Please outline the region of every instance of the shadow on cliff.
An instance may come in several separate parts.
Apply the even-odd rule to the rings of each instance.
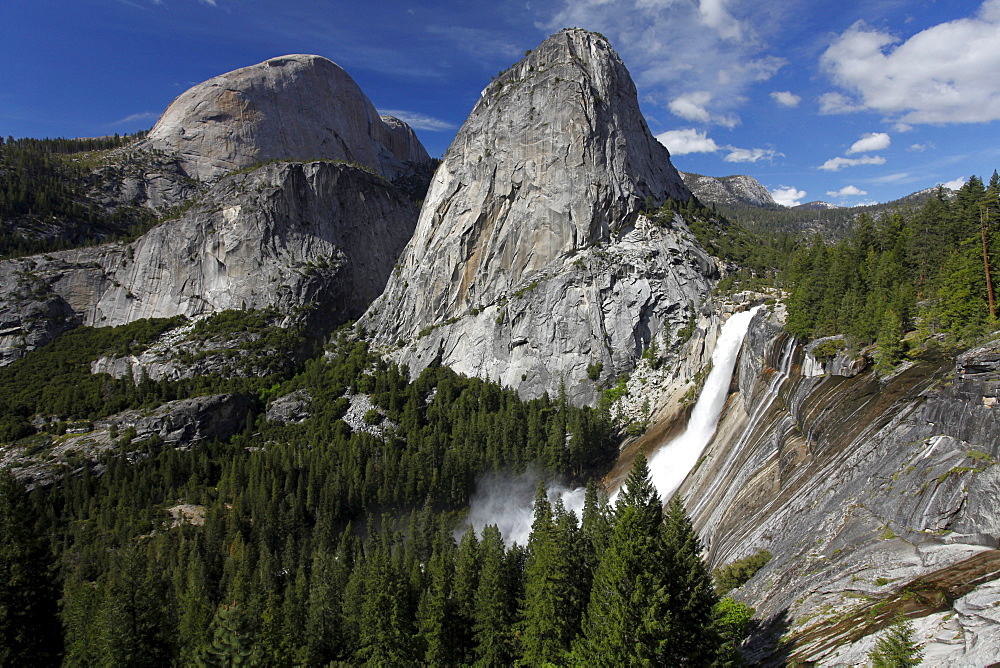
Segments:
[[[754,620],[754,624],[747,639],[740,648],[747,665],[763,667],[797,665],[789,663],[794,649],[794,643],[781,641],[792,626],[787,607],[775,615],[763,620]]]

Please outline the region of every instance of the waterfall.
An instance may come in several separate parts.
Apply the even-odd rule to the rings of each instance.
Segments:
[[[761,306],[757,306],[749,311],[733,314],[722,328],[712,356],[712,367],[684,432],[666,445],[659,448],[652,456],[649,462],[651,476],[661,498],[666,501],[680,485],[697,462],[705,447],[714,435],[728,392],[738,354],[752,318]]]
[[[728,480],[732,469],[740,459],[735,456],[741,454],[770,408],[779,395],[782,386],[790,376],[796,345],[795,337],[787,336],[780,357],[779,368],[775,370],[767,390],[758,402],[756,409],[751,413],[739,440],[726,450],[734,455],[723,462],[719,472],[715,474],[715,480]],[[745,480],[739,479],[722,492],[727,503],[715,503],[715,508],[706,526],[714,526],[722,509],[726,508],[732,498]],[[693,504],[689,504],[688,511],[693,515],[701,513],[713,497],[713,494],[704,494]]]

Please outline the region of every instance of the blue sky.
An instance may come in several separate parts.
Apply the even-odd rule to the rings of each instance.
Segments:
[[[824,200],[846,205],[890,200],[939,183],[957,183],[973,173],[987,178],[1000,164],[1000,0],[767,0],[529,0],[509,1],[183,0],[0,0],[0,135],[19,137],[92,136],[148,129],[173,98],[192,85],[224,72],[288,53],[316,53],[337,62],[352,75],[378,109],[409,121],[431,154],[441,156],[489,79],[559,28],[577,26],[607,35],[636,80],[641,106],[652,130],[671,150],[676,168],[710,175],[749,174],[763,183],[784,203]]]

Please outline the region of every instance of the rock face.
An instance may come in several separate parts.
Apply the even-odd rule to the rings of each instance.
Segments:
[[[827,210],[840,209],[844,207],[831,203],[823,201],[813,201],[797,205],[799,206],[791,207],[796,210]]]
[[[446,154],[427,195],[416,230],[382,298],[367,313],[362,323],[401,361],[417,372],[437,358],[461,372],[497,380],[530,397],[565,386],[574,402],[594,401],[598,387],[586,377],[587,364],[603,363],[602,381],[630,368],[651,335],[666,324],[683,325],[689,317],[688,304],[699,305],[717,271],[714,261],[691,242],[678,217],[672,227],[657,228],[640,215],[646,203],[660,204],[668,197],[685,202],[690,195],[669,160],[669,152],[652,137],[638,108],[634,85],[619,57],[602,36],[576,29],[557,33],[489,85]]]
[[[8,468],[19,478],[32,484],[49,484],[66,473],[77,474],[86,466],[99,474],[103,469],[103,464],[96,463],[100,456],[116,448],[121,449],[129,444],[122,443],[122,438],[130,438],[133,444],[156,437],[164,444],[177,448],[187,448],[207,440],[226,440],[245,428],[248,413],[254,404],[251,398],[243,395],[219,394],[172,401],[148,411],[132,410],[112,415],[74,433],[68,433],[47,450],[45,461],[31,452],[38,449],[22,445],[11,445],[0,449],[0,468]],[[142,456],[140,452],[130,451],[124,455],[133,461]]]
[[[718,566],[766,547],[776,557],[735,594],[755,608],[765,624],[749,650],[749,660],[762,665],[817,661],[822,665],[862,664],[878,633],[900,613],[915,620],[919,641],[926,643],[925,660],[934,665],[986,665],[1000,655],[1000,553],[997,549],[1000,535],[1000,408],[995,405],[1000,385],[997,341],[959,356],[958,363],[943,358],[910,364],[888,378],[836,358],[803,374],[806,350],[760,313],[745,340],[738,369],[737,387],[703,462],[681,488],[694,524],[708,544],[710,564]]]
[[[245,427],[247,414],[252,405],[251,398],[241,395],[226,394],[197,397],[169,402],[151,411],[126,411],[107,420],[121,431],[131,427],[136,431],[135,439],[143,440],[156,435],[164,442],[177,446],[187,446],[204,440],[228,438]]]
[[[124,206],[144,207],[162,214],[203,193],[206,185],[185,175],[179,160],[158,151],[143,150],[132,146],[113,151],[93,173],[91,195],[96,204],[108,210],[114,210]]]
[[[176,156],[186,175],[203,181],[262,161],[330,159],[358,163],[391,179],[406,172],[405,162],[425,162],[430,159],[410,128],[396,118],[382,119],[352,78],[339,65],[315,55],[288,55],[223,74],[191,88],[172,102],[141,146]]]
[[[0,296],[0,323],[3,360],[9,362],[72,325],[113,326],[144,318],[211,313],[229,309],[274,307],[289,316],[303,307],[315,307],[316,322],[329,327],[359,316],[382,291],[396,259],[412,233],[417,213],[414,205],[382,179],[356,167],[335,163],[271,163],[252,172],[225,177],[179,219],[164,222],[131,244],[114,244],[0,262],[0,285],[20,287]],[[40,310],[61,318],[34,318]]]
[[[722,177],[711,177],[693,173],[679,172],[687,188],[702,202],[706,204],[710,202],[733,205],[746,205],[770,208],[780,207],[773,199],[769,191],[755,179],[746,175],[737,175]]]

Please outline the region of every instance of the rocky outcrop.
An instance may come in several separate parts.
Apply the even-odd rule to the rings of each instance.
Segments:
[[[205,396],[169,402],[151,411],[128,411],[112,417],[107,422],[116,426],[119,432],[131,428],[135,430],[134,440],[144,440],[154,436],[171,445],[188,445],[206,440],[226,439],[244,428],[252,400],[244,395],[222,394]]]
[[[430,158],[408,126],[397,118],[384,121],[352,78],[339,65],[315,55],[287,55],[217,76],[184,92],[172,102],[140,146],[176,157],[185,175],[201,180],[212,180],[228,172],[269,160],[303,160],[332,159],[360,164],[390,179],[407,172],[406,162],[426,162]]]
[[[689,190],[703,203],[715,203],[733,205],[746,205],[767,208],[779,208],[768,190],[754,178],[746,175],[735,175],[723,177],[713,177],[692,173],[680,172],[681,177]]]
[[[748,651],[749,658],[764,665],[816,661],[823,665],[862,663],[878,632],[901,614],[914,620],[928,660],[938,665],[986,665],[1000,652],[1000,617],[991,611],[1000,603],[1000,561],[996,558],[1000,528],[1000,467],[1000,410],[984,400],[997,395],[1000,384],[989,372],[997,343],[960,355],[958,366],[946,359],[920,360],[887,377],[830,361],[826,367],[847,372],[802,374],[806,352],[775,323],[758,314],[745,341],[738,369],[737,388],[702,462],[681,488],[695,525],[709,546],[708,557],[714,567],[766,548],[776,556],[736,594],[756,609],[764,624]]]
[[[178,158],[168,156],[161,151],[140,149],[131,146],[112,151],[93,172],[90,177],[90,197],[99,206],[110,211],[118,210],[124,207],[143,207],[162,215],[205,191],[205,185],[185,175]]]
[[[0,468],[8,468],[20,479],[35,485],[49,484],[67,473],[79,473],[85,465],[98,474],[103,470],[103,464],[96,464],[100,456],[114,449],[124,452],[129,459],[134,460],[146,455],[132,446],[153,440],[160,444],[183,449],[208,440],[225,440],[244,429],[253,400],[245,395],[219,394],[172,401],[151,410],[130,410],[110,416],[85,427],[68,430],[66,435],[55,440],[39,454],[37,444],[9,444],[0,449]]]
[[[70,325],[114,326],[139,319],[204,314],[230,309],[273,307],[290,316],[310,307],[316,324],[327,328],[357,317],[382,290],[396,259],[412,233],[417,213],[414,204],[380,178],[359,168],[337,163],[273,163],[248,173],[234,174],[220,181],[178,219],[164,222],[133,243],[107,245],[0,262],[0,284],[26,286],[0,296],[0,322],[4,326],[4,360],[13,360],[58,332],[52,320],[31,318],[32,309],[56,310]]]
[[[497,380],[531,398],[566,386],[572,401],[592,402],[599,387],[586,376],[587,365],[603,364],[602,383],[629,369],[652,335],[665,326],[682,327],[690,316],[689,305],[699,306],[718,270],[714,261],[694,244],[679,218],[661,229],[640,215],[646,205],[690,196],[670,162],[668,151],[652,137],[638,108],[635,88],[623,64],[604,37],[576,29],[557,33],[489,85],[446,154],[427,195],[416,230],[382,298],[369,310],[362,322],[388,351],[415,373],[437,359],[461,372]]]
[[[301,389],[277,398],[268,405],[266,415],[268,420],[287,424],[292,423],[296,424],[301,423],[308,419],[311,415],[309,411],[311,405],[312,397],[307,390]]]

